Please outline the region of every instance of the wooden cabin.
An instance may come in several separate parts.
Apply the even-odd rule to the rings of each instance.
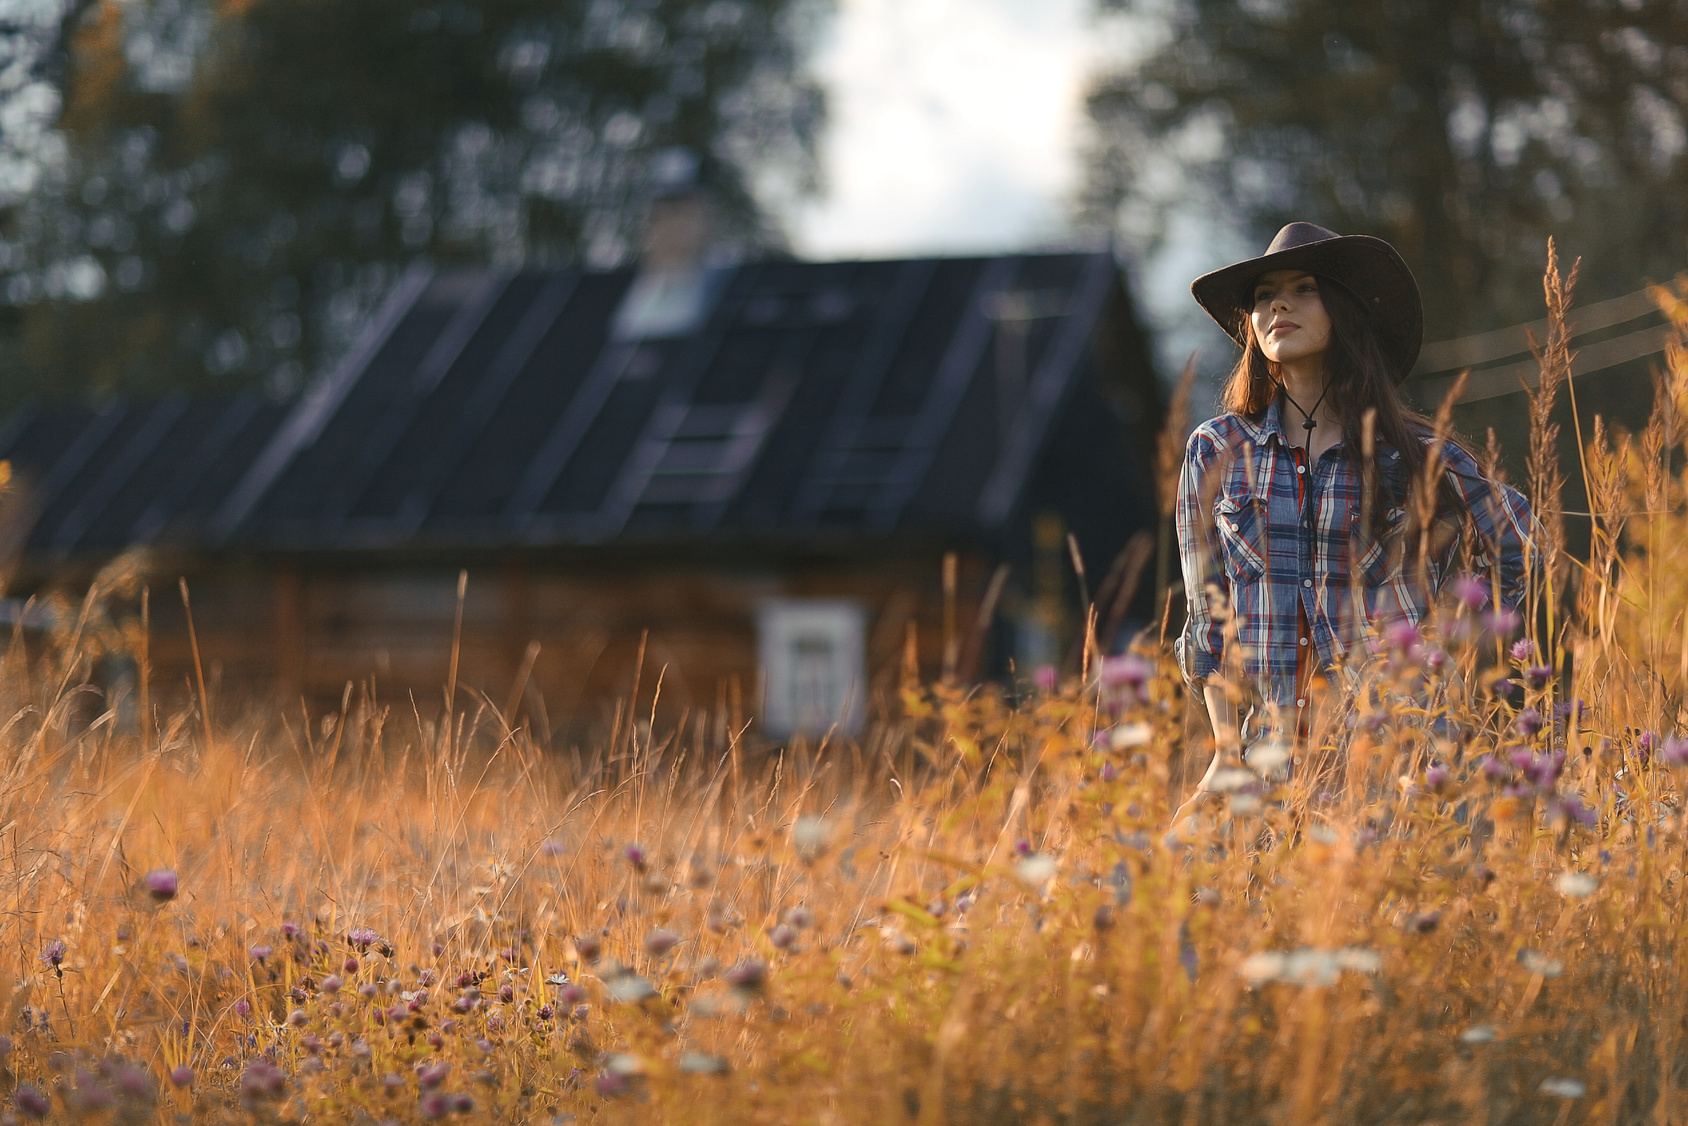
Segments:
[[[912,637],[923,674],[994,675],[1069,658],[1082,596],[1065,545],[1074,536],[1092,591],[1111,580],[1105,625],[1150,612],[1139,574],[1157,517],[1151,453],[1163,410],[1146,340],[1111,252],[817,263],[781,261],[663,271],[411,269],[339,367],[295,402],[272,402],[257,394],[25,406],[0,427],[0,456],[12,460],[16,482],[0,513],[13,620],[27,618],[27,598],[60,589],[76,598],[98,570],[125,554],[147,577],[153,692],[185,687],[193,664],[177,578],[186,578],[203,666],[218,693],[338,703],[346,683],[370,682],[381,699],[437,707],[456,652],[459,684],[560,727],[596,720],[642,678],[641,708],[660,677],[662,708],[754,715],[771,735],[860,723],[895,681]]]

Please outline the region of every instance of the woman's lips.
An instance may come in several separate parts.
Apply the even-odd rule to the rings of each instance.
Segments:
[[[1279,335],[1298,330],[1300,326],[1292,322],[1277,322],[1270,327],[1269,332],[1270,335]]]

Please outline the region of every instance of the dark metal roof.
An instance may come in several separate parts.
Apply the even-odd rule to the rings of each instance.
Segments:
[[[1123,291],[1111,253],[835,263],[765,262],[735,267],[717,284],[707,316],[693,332],[665,339],[618,339],[612,329],[633,273],[411,270],[399,283],[353,353],[309,395],[284,409],[252,396],[24,409],[0,430],[0,456],[14,459],[38,518],[27,535],[30,550],[54,554],[155,542],[258,548],[323,549],[581,544],[632,538],[988,531],[1014,512],[1054,422],[1084,366],[1101,319]]]

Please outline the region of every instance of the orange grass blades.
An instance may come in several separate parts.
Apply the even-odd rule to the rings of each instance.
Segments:
[[[57,634],[5,655],[0,809],[0,1111],[8,1122],[160,1123],[1061,1124],[1674,1123],[1688,1115],[1688,930],[1680,906],[1688,827],[1682,815],[1688,569],[1669,548],[1688,534],[1681,465],[1688,354],[1674,348],[1649,430],[1633,441],[1590,418],[1587,474],[1599,535],[1577,593],[1541,588],[1572,659],[1562,668],[1518,615],[1487,611],[1487,581],[1457,582],[1424,626],[1354,639],[1350,700],[1314,747],[1256,746],[1213,779],[1223,797],[1169,841],[1189,699],[1152,626],[1128,653],[1101,657],[1065,684],[967,687],[961,675],[923,684],[912,647],[895,714],[861,741],[764,749],[695,716],[671,730],[628,709],[603,747],[560,755],[463,684],[440,721],[352,690],[323,715],[283,714],[178,692],[180,710],[107,708],[90,681],[96,660],[143,650],[125,609],[137,592],[133,560],[107,574],[81,604],[54,607]],[[1554,472],[1539,440],[1530,465],[1538,491]]]

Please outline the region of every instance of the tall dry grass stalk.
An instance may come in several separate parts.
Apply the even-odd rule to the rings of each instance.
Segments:
[[[906,677],[903,717],[861,744],[794,745],[768,760],[686,728],[663,734],[628,718],[598,760],[558,758],[463,691],[438,727],[354,697],[290,734],[279,717],[107,711],[86,685],[93,655],[140,650],[106,593],[133,578],[114,570],[33,658],[14,644],[0,678],[0,950],[0,1079],[10,1116],[94,1122],[1118,1123],[1674,1122],[1688,1109],[1688,926],[1679,907],[1688,825],[1680,811],[1688,744],[1678,733],[1688,571],[1668,550],[1688,533],[1688,499],[1673,466],[1688,358],[1675,349],[1653,427],[1627,447],[1597,423],[1588,464],[1606,540],[1585,579],[1604,591],[1577,620],[1568,704],[1559,701],[1545,638],[1484,607],[1482,584],[1462,584],[1422,632],[1395,628],[1358,649],[1336,734],[1316,749],[1262,744],[1215,780],[1225,798],[1178,846],[1166,842],[1170,764],[1179,752],[1186,692],[1156,645],[1101,660],[1096,677],[1023,697]],[[1564,584],[1550,585],[1540,621],[1563,621]]]

